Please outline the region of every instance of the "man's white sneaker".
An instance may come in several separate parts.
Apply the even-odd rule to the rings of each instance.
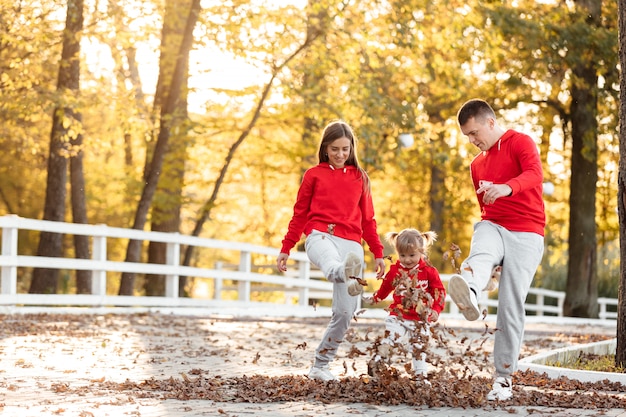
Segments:
[[[359,295],[363,293],[363,286],[355,279],[351,277],[359,278],[361,271],[362,264],[361,260],[358,255],[352,252],[347,254],[343,264],[344,268],[345,281],[348,286],[348,292],[351,296],[355,296]]]
[[[337,380],[337,378],[330,372],[328,368],[317,367],[313,366],[310,370],[308,377],[309,379],[327,381]]]
[[[457,274],[455,274],[450,278],[448,291],[450,296],[466,319],[470,321],[474,321],[478,319],[480,315],[479,309],[475,293],[470,289],[464,278]]]
[[[501,401],[505,401],[511,398],[513,394],[512,391],[512,380],[509,378],[501,377],[497,377],[493,385],[492,389],[487,395],[487,400],[492,401],[497,400]]]

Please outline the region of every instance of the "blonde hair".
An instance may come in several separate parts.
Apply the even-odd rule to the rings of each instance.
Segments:
[[[386,240],[393,245],[397,253],[403,253],[417,251],[425,255],[428,248],[435,242],[437,235],[434,231],[421,232],[413,228],[407,228],[398,233],[399,232],[391,232],[386,235]]]

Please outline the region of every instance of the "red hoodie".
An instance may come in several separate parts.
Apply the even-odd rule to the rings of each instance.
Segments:
[[[288,227],[288,231],[282,242],[281,253],[289,254],[290,251],[300,239],[303,233],[307,236],[313,229],[323,232],[328,232],[336,236],[361,243],[362,239],[366,241],[375,258],[383,258],[383,246],[377,233],[377,228],[371,194],[364,182],[361,171],[354,166],[350,165],[343,168],[334,168],[328,163],[324,162],[305,171],[294,207],[294,213]]]
[[[481,218],[502,226],[510,231],[527,232],[533,232],[543,236],[546,221],[542,190],[543,174],[541,162],[536,144],[529,136],[509,129],[490,149],[477,155],[471,163],[470,170],[475,189],[478,190],[480,180],[490,181],[497,184],[507,184],[512,188],[511,196],[497,198],[493,204],[485,205],[482,200],[483,194],[477,194],[478,201],[481,209]]]
[[[408,309],[404,308],[403,301],[405,295],[401,289],[397,287],[396,279],[405,273],[413,280],[412,287],[420,289],[430,294],[433,301],[430,308],[440,314],[445,305],[446,290],[441,280],[437,269],[428,265],[422,258],[417,265],[410,269],[405,267],[398,261],[390,267],[390,269],[385,276],[380,287],[373,295],[374,301],[378,302],[384,299],[393,291],[393,301],[388,309],[391,316],[400,316],[407,320],[423,320],[413,307]]]

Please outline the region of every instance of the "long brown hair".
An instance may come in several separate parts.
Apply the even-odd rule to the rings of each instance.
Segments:
[[[346,161],[346,165],[351,165],[356,167],[361,173],[365,188],[369,193],[370,189],[370,183],[369,178],[364,170],[360,167],[356,151],[357,139],[351,127],[345,122],[341,120],[336,120],[327,124],[323,131],[318,152],[319,163],[325,162],[329,162],[329,158],[327,153],[327,149],[330,144],[336,140],[344,137],[350,140],[350,154]]]

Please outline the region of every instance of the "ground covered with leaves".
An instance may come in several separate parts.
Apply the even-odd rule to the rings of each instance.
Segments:
[[[1,405],[16,397],[53,404],[60,398],[88,396],[133,402],[143,398],[259,403],[304,401],[361,403],[466,408],[526,406],[596,409],[626,409],[626,387],[610,382],[585,383],[565,378],[554,379],[532,372],[519,372],[514,375],[514,398],[504,404],[487,403],[485,397],[491,386],[491,353],[495,329],[488,323],[467,324],[442,320],[433,327],[426,348],[429,371],[427,381],[411,372],[410,351],[397,345],[386,367],[374,377],[367,374],[367,363],[384,333],[383,320],[358,317],[350,330],[331,369],[341,379],[327,382],[309,380],[306,375],[328,319],[238,319],[152,314],[112,315],[40,314],[0,316],[1,354],[3,365],[0,371]],[[548,325],[526,332],[522,357],[565,346],[609,339],[613,330],[601,328]]]

